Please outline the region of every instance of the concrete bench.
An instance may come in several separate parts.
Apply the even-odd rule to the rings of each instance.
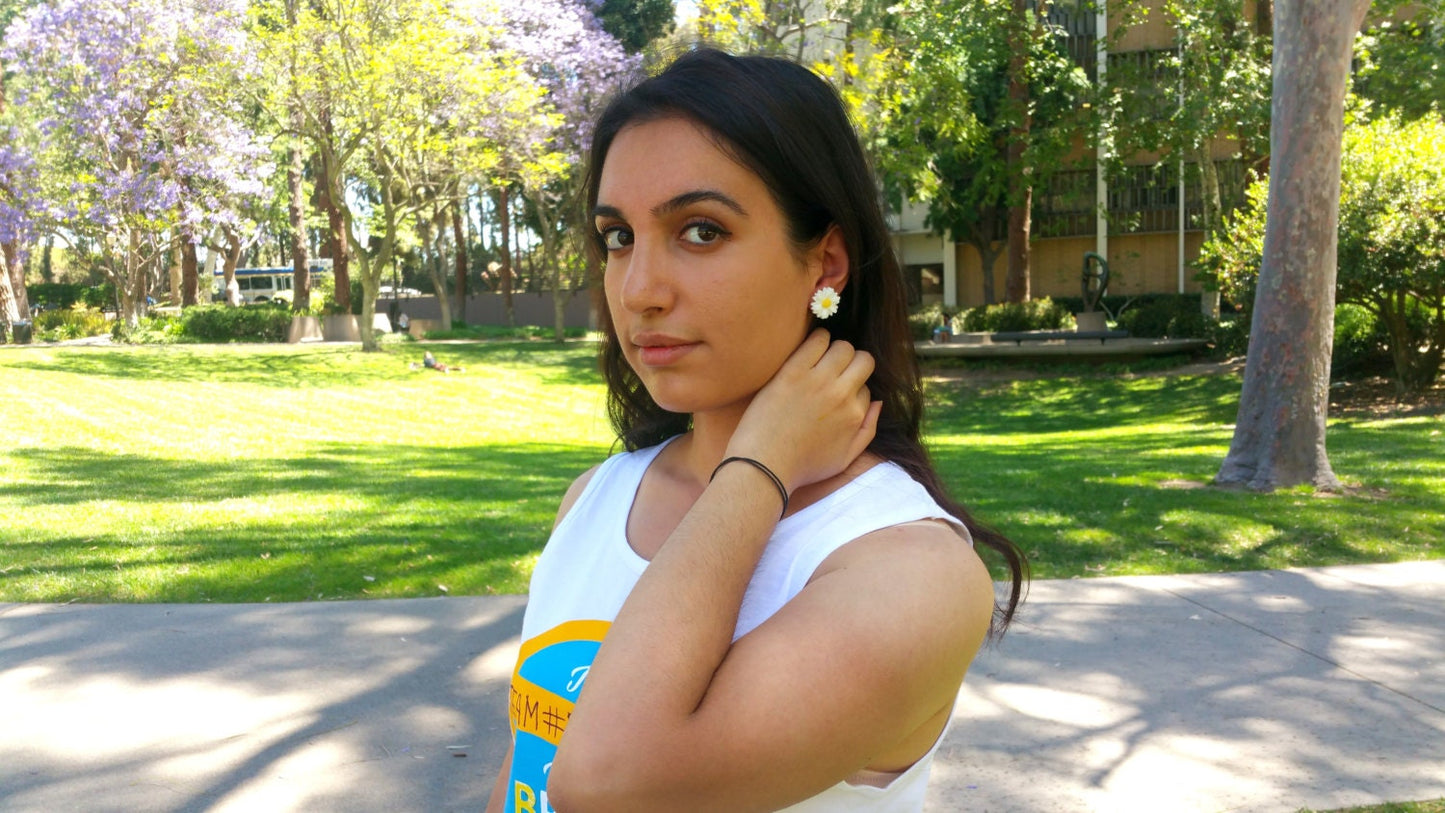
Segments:
[[[990,341],[997,343],[1004,342],[1013,342],[1020,346],[1026,341],[1087,340],[1098,339],[1101,344],[1110,339],[1120,339],[1129,338],[1128,330],[1103,330],[1101,331],[1035,331],[1001,332],[990,334]]]

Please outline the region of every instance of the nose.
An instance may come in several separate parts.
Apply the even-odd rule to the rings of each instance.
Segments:
[[[665,311],[672,306],[675,296],[672,274],[666,250],[649,244],[653,242],[637,239],[621,263],[620,274],[620,303],[628,311],[641,314],[650,311]]]

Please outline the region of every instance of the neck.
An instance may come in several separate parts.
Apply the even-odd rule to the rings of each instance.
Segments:
[[[706,412],[694,413],[692,417],[692,430],[684,440],[686,445],[682,450],[683,465],[699,485],[705,485],[716,467],[724,458],[729,444],[751,399],[751,397],[738,403]]]

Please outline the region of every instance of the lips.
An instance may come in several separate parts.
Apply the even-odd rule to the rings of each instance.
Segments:
[[[650,366],[667,366],[677,361],[699,346],[699,343],[664,334],[647,332],[635,335],[631,338],[631,342],[637,350],[641,363]]]

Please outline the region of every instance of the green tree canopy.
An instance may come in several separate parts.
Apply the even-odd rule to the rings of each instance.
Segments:
[[[1403,124],[1394,116],[1352,124],[1344,135],[1336,301],[1360,305],[1373,313],[1386,330],[1395,367],[1397,388],[1403,392],[1429,387],[1437,377],[1445,347],[1445,123],[1430,117]],[[1252,303],[1262,258],[1268,178],[1251,186],[1246,204],[1224,232],[1203,247],[1200,261],[1217,279],[1224,294],[1246,308]]]
[[[629,54],[639,53],[650,43],[670,33],[674,29],[675,7],[673,0],[603,0],[597,12],[597,17],[603,28],[617,40]]]

